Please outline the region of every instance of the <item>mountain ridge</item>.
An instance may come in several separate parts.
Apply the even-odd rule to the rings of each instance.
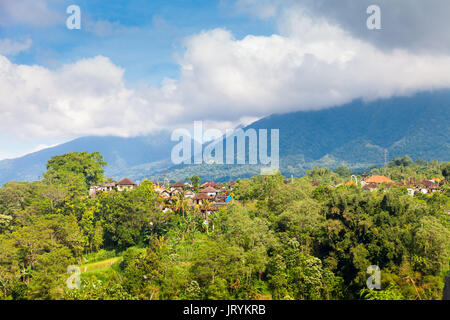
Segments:
[[[384,165],[384,151],[388,150],[389,159],[407,154],[415,159],[450,161],[450,89],[428,92],[423,92],[410,96],[388,98],[368,102],[357,100],[347,104],[318,111],[302,111],[285,114],[274,114],[250,124],[243,129],[280,129],[280,169],[283,174],[298,176],[314,166],[326,166],[333,167],[345,165],[355,170]],[[105,174],[116,179],[127,177],[139,181],[146,179],[160,180],[166,177],[171,180],[183,180],[187,177],[196,174],[207,180],[226,180],[258,174],[261,166],[237,165],[173,165],[170,160],[171,150],[178,142],[171,141],[169,131],[164,131],[151,135],[131,138],[109,137],[82,137],[57,146],[29,154],[19,158],[0,161],[0,184],[11,180],[26,181],[37,180],[45,170],[45,164],[52,156],[69,152],[100,152],[109,164],[105,169]]]

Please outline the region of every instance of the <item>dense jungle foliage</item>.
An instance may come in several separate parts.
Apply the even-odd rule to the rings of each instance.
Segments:
[[[0,299],[441,299],[445,275],[449,272],[450,250],[450,190],[448,184],[443,184],[440,191],[429,195],[409,196],[405,187],[380,188],[372,193],[357,186],[329,186],[347,182],[353,173],[344,166],[333,171],[327,168],[314,168],[301,178],[285,180],[281,174],[238,180],[232,192],[233,200],[225,207],[208,216],[200,214],[198,206],[191,206],[183,195],[170,201],[171,211],[163,212],[152,182],[144,181],[135,190],[103,192],[94,198],[88,196],[89,186],[109,181],[103,174],[104,161],[99,153],[72,153],[51,158],[42,180],[34,182],[8,182],[0,190]],[[395,180],[445,178],[449,176],[449,163],[415,161],[406,157],[393,160],[387,168],[373,170],[373,174],[384,174]],[[367,290],[367,268],[372,265],[380,266],[382,290]],[[68,289],[67,280],[75,275],[66,273],[70,265],[80,266],[81,289]],[[321,183],[313,187],[312,182]]]

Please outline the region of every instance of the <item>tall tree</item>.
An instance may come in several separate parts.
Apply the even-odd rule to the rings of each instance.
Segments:
[[[442,175],[447,179],[445,180],[450,180],[450,162],[447,162],[447,163],[443,165],[442,170]]]
[[[44,174],[45,179],[55,182],[62,182],[63,184],[68,182],[67,180],[72,179],[76,176],[82,177],[87,186],[103,183],[104,179],[104,171],[103,167],[108,164],[103,160],[103,156],[97,152],[92,153],[82,152],[73,152],[62,155],[52,157],[47,163],[47,167],[48,171]]]

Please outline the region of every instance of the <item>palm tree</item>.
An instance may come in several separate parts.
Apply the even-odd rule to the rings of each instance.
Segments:
[[[207,216],[207,211],[211,211],[215,208],[214,207],[211,201],[207,200],[206,199],[203,203],[203,208],[205,211],[205,215],[204,217],[206,220]]]
[[[173,204],[173,207],[174,211],[179,212],[177,213],[181,212],[183,216],[184,219],[185,217],[185,212],[187,211],[188,207],[188,202],[186,198],[185,197],[185,193],[184,191],[180,191],[182,192],[178,193],[176,198]]]
[[[24,283],[29,284],[31,273],[31,266],[26,267],[28,268],[22,268],[21,272],[21,276]]]

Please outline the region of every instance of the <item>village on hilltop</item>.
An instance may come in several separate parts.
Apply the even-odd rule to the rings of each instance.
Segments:
[[[213,182],[208,182],[201,185],[199,192],[195,192],[194,186],[188,183],[177,182],[177,183],[170,185],[158,182],[154,182],[154,190],[160,201],[160,206],[163,212],[168,212],[173,211],[172,207],[176,201],[183,199],[187,206],[193,207],[197,206],[201,215],[206,216],[227,205],[233,197],[232,193],[235,182],[224,184],[220,184]],[[101,186],[92,186],[88,194],[92,197],[96,197],[98,192],[109,192],[115,190],[120,192],[126,190],[132,190],[140,185],[127,178],[117,182],[111,182]]]
[[[428,194],[440,191],[441,186],[446,182],[438,178],[434,178],[430,180],[423,180],[418,182],[413,178],[409,179],[408,183],[402,182],[396,182],[387,177],[383,176],[374,176],[368,177],[367,173],[362,173],[362,179],[360,185],[363,190],[373,191],[378,189],[382,185],[387,189],[393,186],[406,187],[409,195],[413,196],[417,193]],[[358,181],[356,177],[352,175],[352,179],[345,184],[347,186],[353,185],[358,186]]]
[[[211,181],[201,185],[196,189],[192,184],[179,182],[173,184],[157,182],[153,182],[154,190],[157,195],[160,202],[160,207],[163,212],[172,212],[175,202],[181,202],[192,208],[196,208],[201,215],[205,217],[223,207],[227,205],[233,198],[233,189],[236,185],[236,181],[225,183],[218,183]],[[436,192],[443,192],[443,186],[446,182],[438,178],[416,182],[414,178],[409,179],[408,183],[402,182],[396,182],[385,176],[372,176],[362,173],[360,182],[354,174],[351,179],[346,184],[329,185],[330,188],[335,188],[343,185],[347,187],[352,186],[359,187],[364,191],[374,191],[382,188],[385,190],[394,186],[405,187],[409,195],[412,196],[419,194],[430,194]],[[88,194],[92,197],[96,197],[99,192],[103,192],[132,190],[140,185],[127,178],[125,178],[118,182],[113,181],[100,186],[92,186]],[[294,178],[284,180],[285,184],[293,183]],[[314,187],[321,186],[317,181],[310,184]]]

